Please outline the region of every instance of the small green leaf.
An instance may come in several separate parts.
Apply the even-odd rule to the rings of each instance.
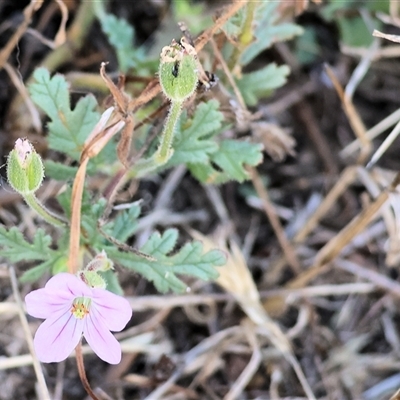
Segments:
[[[24,272],[20,279],[19,279],[21,283],[23,283],[34,282],[38,280],[48,271],[50,271],[55,260],[54,259],[50,259]]]
[[[134,68],[145,59],[145,54],[143,48],[135,49],[134,47],[135,33],[133,28],[125,19],[119,18],[111,14],[105,14],[100,20],[101,26],[103,31],[107,36],[110,43],[114,48],[116,52],[119,67],[122,73],[126,73],[130,68]]]
[[[38,229],[35,233],[33,244],[26,241],[19,229],[15,227],[8,230],[3,226],[0,226],[0,238],[1,256],[7,259],[12,263],[18,262],[24,260],[46,260],[53,255],[54,251],[49,248],[51,244],[51,237],[47,235],[44,230]]]
[[[161,292],[172,290],[176,292],[181,292],[185,291],[187,287],[185,283],[176,276],[176,274],[184,274],[197,277],[205,280],[214,279],[218,276],[215,266],[221,265],[225,262],[225,258],[222,252],[214,250],[204,253],[202,244],[196,241],[187,244],[175,254],[171,256],[167,255],[174,249],[178,236],[178,232],[174,229],[169,229],[161,235],[157,232],[152,235],[144,246],[139,250],[154,257],[157,261],[151,261],[132,253],[122,252],[113,248],[107,249],[108,256],[116,262],[127,268],[135,271],[154,283],[155,287]]]
[[[29,86],[30,95],[32,99],[50,118],[48,139],[50,148],[65,153],[75,160],[79,159],[84,142],[101,116],[95,110],[97,103],[93,95],[89,95],[80,99],[73,110],[71,110],[69,97],[68,86],[63,76],[57,75],[51,78],[48,71],[43,68],[39,68],[34,72],[33,76],[36,81]]]
[[[239,81],[238,79],[237,84],[247,105],[253,106],[257,104],[259,98],[271,94],[272,90],[280,87],[286,83],[287,77],[290,72],[289,67],[285,65],[277,66],[274,62],[261,69],[244,75]]]
[[[234,180],[241,182],[249,178],[244,165],[255,166],[261,162],[263,157],[262,152],[263,146],[259,144],[235,140],[225,140],[221,142],[219,150],[211,158],[211,163],[206,165],[198,164],[190,164],[189,169],[196,178],[205,183],[211,183],[218,184],[226,182],[230,180]],[[219,169],[212,166],[212,164],[216,165]]]
[[[214,266],[220,266],[225,264],[226,259],[223,253],[218,250],[212,250],[203,255],[203,246],[201,242],[195,241],[186,244],[176,255],[171,257],[169,262],[172,264],[174,273],[191,275],[203,280],[216,279],[219,275]]]
[[[52,161],[53,160],[45,160],[44,164],[46,176],[59,181],[63,181],[70,180],[74,178],[77,171],[78,167],[69,166],[67,165]]]
[[[255,17],[253,23],[253,33],[254,39],[242,52],[240,59],[241,65],[247,65],[258,55],[263,51],[267,49],[277,42],[281,42],[292,38],[297,35],[301,35],[303,31],[301,27],[293,23],[281,22],[282,17],[279,8],[279,2],[275,1],[259,1],[254,12]],[[233,42],[238,41],[243,30],[248,10],[247,7],[242,9],[229,20],[222,28],[227,36],[230,37]]]
[[[279,8],[279,2],[272,1],[270,2],[260,2],[258,7],[255,12],[256,18],[256,26],[254,32],[255,39],[243,52],[240,60],[242,65],[246,65],[264,50],[270,47],[277,42],[283,42],[303,33],[303,29],[296,24],[284,22],[280,22],[281,14]]]
[[[123,295],[123,290],[121,287],[120,283],[119,283],[117,274],[113,271],[109,270],[111,271],[102,272],[101,275],[105,280],[107,285],[106,288],[109,291],[121,296]]]
[[[211,137],[221,132],[223,116],[219,110],[219,102],[215,100],[211,100],[206,103],[201,103],[197,108],[193,118],[189,123],[182,118],[180,126],[176,132],[173,146],[175,151],[171,159],[167,166],[190,163],[207,163],[210,154],[215,153],[218,149],[218,145]]]
[[[341,38],[344,44],[348,46],[357,47],[366,47],[370,46],[374,38],[373,37],[363,18],[360,16],[356,16],[352,18],[344,18],[346,17],[338,18],[337,20],[339,27]],[[379,25],[375,24],[374,28],[379,29]]]
[[[103,213],[107,202],[103,197],[94,202],[87,197],[83,202],[82,207],[82,220],[81,222],[82,230],[84,233],[84,241],[88,244],[95,248],[102,250],[102,246],[104,243],[104,238],[100,233],[98,227],[98,222]]]
[[[44,68],[39,68],[34,71],[33,77],[36,81],[28,86],[32,99],[47,115],[52,120],[56,120],[66,115],[70,109],[69,88],[65,78],[61,75],[56,75],[52,78],[50,78],[50,74],[48,70]]]
[[[248,142],[231,140],[224,140],[221,144],[220,148],[213,158],[213,161],[226,173],[233,179],[237,181],[242,182],[248,178],[248,175],[244,168],[244,165],[255,166],[262,162],[262,145]]]
[[[168,229],[162,235],[158,232],[153,233],[149,239],[146,243],[141,249],[144,253],[154,256],[156,258],[161,257],[166,254],[172,251],[176,244],[179,234],[177,229]]]
[[[137,203],[132,204],[130,208],[121,212],[116,216],[115,220],[109,223],[104,227],[107,233],[108,233],[113,237],[121,242],[125,243],[128,238],[132,236],[135,232],[138,224],[137,221],[141,211],[141,208],[138,201]]]
[[[295,52],[296,58],[300,64],[305,65],[309,65],[315,62],[321,55],[321,49],[318,42],[318,35],[317,30],[314,26],[310,26],[305,29],[303,34],[296,39],[295,44],[296,50]]]

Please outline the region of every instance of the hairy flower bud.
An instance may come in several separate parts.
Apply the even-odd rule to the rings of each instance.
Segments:
[[[164,47],[161,53],[160,59],[159,78],[162,89],[164,93],[171,101],[182,102],[193,94],[196,88],[198,82],[197,63],[195,51],[192,46],[185,42],[178,43],[174,41],[170,46]]]
[[[9,184],[13,187],[13,189],[23,195],[34,193],[40,186],[44,177],[44,170],[41,158],[36,152],[31,143],[27,139],[23,138],[24,139],[17,139],[14,149],[9,153],[7,164],[7,176]]]
[[[106,283],[103,277],[98,272],[105,272],[109,270],[113,269],[113,262],[107,256],[106,252],[104,250],[95,256],[94,259],[89,262],[84,269],[78,272],[78,277],[89,286],[93,288],[97,288],[106,289]]]

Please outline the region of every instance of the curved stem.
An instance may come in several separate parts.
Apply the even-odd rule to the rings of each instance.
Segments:
[[[46,221],[52,225],[59,227],[64,226],[68,223],[62,217],[57,215],[50,211],[35,197],[34,193],[30,193],[23,195],[25,201],[28,205],[30,207],[40,216]]]
[[[89,161],[89,158],[85,158],[82,162],[75,177],[72,190],[71,201],[71,216],[70,239],[70,246],[68,262],[68,272],[75,274],[78,268],[80,241],[81,223],[81,213],[82,199],[87,165]]]
[[[182,108],[182,102],[173,101],[166,121],[162,135],[160,144],[154,156],[159,165],[165,164],[171,157],[173,153],[172,144],[174,136],[175,128],[180,116]]]
[[[182,112],[182,106],[183,102],[175,102],[171,102],[171,105],[167,119],[164,126],[159,146],[151,158],[138,161],[132,170],[128,175],[131,177],[140,177],[155,170],[169,161],[172,156],[174,151],[172,147],[176,125]]]
[[[90,397],[94,400],[100,400],[94,393],[87,379],[87,377],[85,371],[82,353],[82,345],[80,341],[79,343],[75,349],[76,357],[78,372],[84,388]]]

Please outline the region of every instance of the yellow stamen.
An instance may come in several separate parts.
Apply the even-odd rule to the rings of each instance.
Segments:
[[[91,299],[81,297],[75,299],[72,306],[71,311],[75,318],[79,319],[83,319],[85,316],[89,314],[90,302],[91,304]]]

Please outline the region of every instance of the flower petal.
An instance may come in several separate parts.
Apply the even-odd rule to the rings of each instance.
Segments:
[[[96,318],[96,313],[91,312],[85,320],[84,330],[83,334],[89,345],[99,358],[111,364],[118,364],[121,360],[121,348],[119,343],[100,319]]]
[[[46,319],[59,312],[67,306],[67,309],[72,302],[72,299],[69,301],[60,296],[55,293],[50,293],[45,289],[39,289],[31,292],[27,294],[25,298],[27,313],[34,317]]]
[[[59,313],[49,318],[40,325],[35,335],[34,342],[35,351],[38,358],[41,362],[49,363],[52,362],[59,362],[65,360],[78,344],[83,331],[84,320],[75,318],[68,308],[67,312]]]
[[[45,286],[45,289],[51,291],[53,294],[53,291],[60,293],[67,294],[73,297],[91,297],[91,289],[81,280],[77,276],[73,274],[67,273],[59,273],[50,279]]]
[[[93,303],[91,309],[98,312],[95,318],[101,319],[108,330],[115,331],[120,331],[125,327],[132,317],[132,309],[128,301],[124,298],[120,296],[103,289],[92,289],[92,297]]]

